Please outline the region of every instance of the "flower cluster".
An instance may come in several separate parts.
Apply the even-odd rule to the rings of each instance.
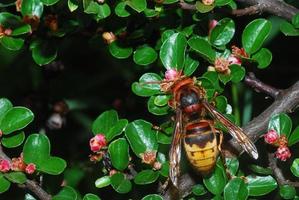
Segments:
[[[275,152],[275,157],[281,160],[281,161],[285,161],[289,158],[291,157],[291,153],[288,147],[288,143],[287,139],[285,135],[280,135],[274,130],[269,130],[265,135],[264,133],[264,138],[265,142],[274,146],[278,147],[276,153]]]
[[[24,172],[28,174],[33,174],[36,170],[36,165],[33,163],[26,164],[23,159],[23,154],[21,154],[20,157],[16,158],[12,158],[12,160],[11,161],[7,159],[0,159],[0,171],[4,173],[10,171],[20,171]]]
[[[100,134],[95,135],[93,138],[91,138],[89,142],[90,148],[91,151],[95,153],[91,155],[90,156],[90,160],[95,162],[101,160],[104,154],[105,153],[101,151],[103,148],[107,146],[107,142],[105,136],[105,135],[100,133]]]

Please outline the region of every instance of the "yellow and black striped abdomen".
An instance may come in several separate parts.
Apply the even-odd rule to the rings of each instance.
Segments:
[[[216,136],[211,127],[210,123],[206,119],[198,122],[188,124],[186,127],[186,134],[184,140],[184,146],[188,160],[195,169],[203,175],[207,175],[214,169],[219,152],[218,149],[218,145]]]

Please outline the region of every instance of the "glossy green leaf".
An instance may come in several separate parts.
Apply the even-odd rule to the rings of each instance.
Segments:
[[[187,44],[187,40],[185,36],[183,34],[179,33],[175,33],[171,35],[170,36],[170,37],[164,41],[160,49],[160,58],[165,68],[168,69],[173,68],[178,70],[182,69],[184,64],[185,54]]]
[[[136,50],[133,55],[133,59],[136,64],[143,65],[148,65],[152,63],[156,60],[158,56],[155,50],[152,48],[148,46],[143,46],[136,49]]]
[[[253,172],[264,175],[271,175],[272,173],[272,169],[268,168],[265,168],[258,165],[252,165],[254,164],[250,165],[249,166],[249,167]]]
[[[233,83],[237,83],[241,81],[241,79],[242,81],[245,75],[245,68],[239,65],[234,64],[230,66],[231,74],[231,78],[232,76],[231,80]]]
[[[159,12],[154,9],[150,9],[146,8],[144,11],[145,16],[149,18],[155,17],[159,15]]]
[[[145,10],[147,6],[147,4],[146,0],[127,0],[126,2],[128,6],[129,6],[136,11],[140,13],[141,12]]]
[[[196,10],[200,12],[201,13],[205,13],[209,12],[214,9],[215,5],[215,4],[210,5],[206,5],[204,4],[200,1],[196,1]]]
[[[161,106],[157,106],[155,102],[156,98],[156,96],[151,96],[148,101],[147,105],[148,109],[149,112],[155,115],[164,115],[168,114],[169,108],[169,106],[167,105]]]
[[[252,59],[256,60],[258,63],[258,67],[259,69],[263,69],[267,67],[268,67],[272,60],[272,55],[271,51],[267,50],[269,49],[263,48],[261,49],[256,53],[252,56]]]
[[[164,106],[168,104],[168,102],[171,97],[168,95],[159,95],[155,96],[154,100],[154,104],[157,106]]]
[[[5,98],[1,98],[0,101],[0,122],[1,122],[6,113],[13,107],[12,103],[7,99]]]
[[[106,3],[103,4],[98,6],[98,11],[96,17],[97,20],[99,20],[107,18],[109,15],[110,17],[111,11],[111,10],[108,4]]]
[[[94,135],[100,134],[104,134],[106,137],[106,135],[112,127],[116,125],[118,121],[118,115],[116,111],[114,110],[109,110],[100,114],[93,123],[92,126],[92,131]]]
[[[297,29],[290,23],[286,21],[282,21],[280,25],[280,29],[282,33],[286,36],[298,36],[299,34],[299,29]]]
[[[207,189],[213,194],[217,195],[222,193],[224,188],[226,184],[226,179],[224,171],[224,169],[218,165],[217,164],[214,171],[209,177],[205,177],[203,180],[203,182]]]
[[[291,134],[288,140],[288,146],[291,146],[295,144],[299,141],[299,126],[297,126]]]
[[[117,43],[119,42],[115,41],[110,44],[109,45],[109,51],[113,57],[114,55],[114,57],[119,59],[123,59],[127,58],[132,54],[133,50],[131,47],[122,47]]]
[[[204,77],[208,79],[212,85],[212,88],[216,90],[217,90],[220,94],[223,90],[220,85],[218,77],[218,73],[214,71],[209,71],[205,73],[204,72],[203,77]],[[203,87],[210,89],[210,85],[206,85],[208,86],[207,88],[205,84],[204,86],[203,84]]]
[[[117,192],[122,194],[127,193],[132,190],[132,185],[130,181],[126,179],[124,175],[120,173],[117,173],[110,177],[111,181],[111,184],[114,190]]]
[[[242,43],[243,47],[247,53],[251,54],[256,52],[260,49],[263,44],[263,43],[269,34],[272,26],[270,21],[260,18],[262,19],[256,19],[249,23],[245,28],[242,34]]]
[[[289,185],[283,185],[281,186],[280,187],[279,192],[280,196],[284,199],[293,199],[295,197],[296,193],[296,191],[294,187]]]
[[[163,197],[157,194],[150,194],[146,196],[141,199],[142,200],[163,200]]]
[[[273,115],[270,120],[268,126],[268,130],[274,130],[280,135],[284,135],[288,138],[291,132],[292,128],[292,122],[290,118],[287,114],[283,113],[281,113],[279,114]]]
[[[118,170],[122,171],[122,170],[126,169],[129,163],[129,146],[127,142],[124,138],[119,138],[111,143],[108,148],[108,150],[111,160],[113,167],[114,167]]]
[[[64,177],[63,175],[64,180],[69,184],[67,185],[75,188],[80,184],[81,180],[85,177],[86,173],[81,167],[76,165],[77,166],[72,166],[71,168],[67,168],[64,172]]]
[[[187,76],[191,76],[196,69],[197,69],[199,65],[199,61],[192,58],[188,55],[187,54],[184,62],[183,74]]]
[[[115,14],[120,17],[126,17],[130,16],[130,14],[126,9],[126,4],[127,6],[126,2],[120,2],[116,5],[115,10]]]
[[[0,124],[0,128],[3,132],[6,135],[18,130],[20,130],[24,128],[30,123],[32,122],[34,118],[34,113],[33,115],[32,111],[27,108],[23,107],[14,107],[5,113],[5,114]]]
[[[207,192],[204,186],[200,184],[196,184],[198,185],[194,185],[192,188],[192,193],[197,196],[200,196],[206,194]]]
[[[135,176],[134,181],[135,184],[142,185],[150,184],[154,182],[158,179],[159,175],[159,172],[158,171],[148,170],[144,170],[140,172]]]
[[[38,167],[39,171],[41,171],[48,174],[53,175],[58,175],[62,173],[65,169],[67,165],[66,161],[61,158],[57,157],[55,157],[51,156],[46,159],[41,163],[40,163]]]
[[[22,0],[21,12],[23,16],[36,16],[40,18],[42,15],[44,6],[41,0]]]
[[[172,29],[168,29],[170,30],[166,30],[162,33],[161,38],[162,43],[163,43],[173,35],[177,32],[176,31]]]
[[[6,179],[3,175],[4,174],[0,174],[0,193],[4,193],[5,192],[10,188],[11,182]]]
[[[172,137],[163,133],[159,132],[157,136],[158,143],[163,144],[171,144]]]
[[[231,0],[215,0],[216,7],[217,6],[224,6],[229,4],[233,1]]]
[[[83,198],[83,200],[100,200],[102,199],[97,196],[97,195],[90,193],[86,194]]]
[[[15,51],[19,50],[23,47],[24,43],[24,40],[20,38],[16,38],[7,36],[2,36],[4,37],[0,38],[0,43],[6,48],[10,50]]]
[[[21,25],[23,25],[22,20],[19,16],[11,14],[12,13],[6,12],[1,12],[0,15],[0,24],[5,28],[9,28],[13,30],[14,29],[20,26]]]
[[[41,0],[41,2],[45,5],[50,6],[55,4],[60,0]]]
[[[216,46],[220,46],[225,45],[230,42],[230,41],[233,37],[235,32],[235,24],[233,20],[229,18],[224,18],[219,21],[218,22],[216,26],[212,29],[210,36],[210,40],[212,44]]]
[[[239,162],[237,158],[228,158],[224,159],[226,160],[226,166],[229,171],[231,175],[236,175],[237,172],[239,168]]]
[[[69,186],[65,186],[58,194],[52,197],[52,200],[76,200],[78,199],[78,195],[76,191],[71,187]]]
[[[249,192],[249,196],[262,196],[269,193],[275,189],[277,188],[277,183],[275,179],[271,176],[257,176],[253,175],[255,176],[248,176],[246,177],[248,185]]]
[[[4,147],[9,148],[13,148],[17,147],[22,144],[25,139],[25,134],[22,130],[21,132],[17,132],[16,134],[12,134],[8,136],[2,138],[1,143]]]
[[[106,136],[107,141],[110,141],[115,137],[119,135],[124,131],[126,126],[127,126],[128,122],[128,120],[124,119],[122,119],[118,121],[117,122],[114,126],[113,125],[110,129],[105,136]]]
[[[126,126],[125,134],[127,138],[134,153],[139,157],[144,153],[147,152],[153,152],[157,151],[158,147],[158,143],[156,137],[156,133],[152,128],[152,124],[146,121],[140,119],[132,122],[128,124],[127,128]]]
[[[110,185],[111,183],[110,176],[104,176],[100,178],[98,178],[95,182],[95,186],[98,188],[102,188]]]
[[[180,0],[164,0],[163,3],[164,4],[172,4],[178,2]]]
[[[27,179],[25,174],[22,172],[8,172],[10,173],[5,173],[4,175],[6,179],[7,179],[13,183],[21,184],[25,183]]]
[[[295,28],[299,28],[299,14],[298,13],[296,14],[292,17],[292,21],[291,19],[293,25]]]
[[[160,88],[160,83],[162,79],[158,74],[152,73],[144,73],[139,80],[139,84],[138,82],[134,82],[132,85],[132,90],[136,95],[141,96],[148,97],[157,94],[161,93]]]
[[[53,42],[49,41],[44,41],[38,40],[40,41],[35,41],[34,44],[31,44],[32,56],[34,61],[39,65],[44,65],[48,64],[54,60],[57,56],[57,49]]]
[[[75,12],[73,11],[77,10],[78,6],[79,8],[79,4],[78,0],[68,0],[68,7],[71,12]]]
[[[294,176],[299,177],[299,158],[296,158],[293,162],[290,169]]]
[[[231,179],[225,187],[224,190],[224,199],[227,200],[246,200],[248,197],[248,190],[247,186],[242,178],[236,177],[238,178],[235,178]]]
[[[31,26],[29,24],[26,24],[22,25],[12,30],[11,36],[17,36],[31,32]]]
[[[217,110],[221,112],[221,113],[225,113],[227,105],[227,101],[226,97],[222,96],[217,96],[215,99],[216,106]]]
[[[95,15],[99,14],[100,10],[100,4],[95,1],[91,0],[83,0],[83,8],[85,13],[90,14],[95,14]]]
[[[188,40],[188,43],[191,48],[192,49],[198,53],[205,59],[212,63],[214,63],[215,57],[216,57],[216,53],[212,48],[210,44],[204,39],[200,37],[196,36]]]

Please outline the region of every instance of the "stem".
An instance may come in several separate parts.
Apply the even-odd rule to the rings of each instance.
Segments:
[[[241,123],[240,111],[239,106],[239,99],[237,85],[233,83],[231,86],[232,93],[233,109],[236,122],[237,125],[240,125]]]

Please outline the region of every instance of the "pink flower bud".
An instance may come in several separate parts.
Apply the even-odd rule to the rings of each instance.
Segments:
[[[241,59],[237,57],[232,54],[228,57],[229,64],[234,64],[241,65],[242,63]]]
[[[288,147],[286,146],[280,146],[277,150],[275,154],[276,157],[282,161],[286,161],[287,159],[291,157],[291,153]]]
[[[34,173],[36,169],[36,165],[32,163],[31,163],[27,165],[25,169],[25,172],[28,174],[33,174]]]
[[[11,166],[10,162],[9,161],[5,159],[1,159],[0,162],[0,171],[3,172],[8,172],[10,170]]]
[[[212,19],[214,20],[210,20],[209,23],[209,28],[208,26],[209,30],[209,35],[210,33],[212,30],[213,29],[214,29],[218,22],[219,21]]]
[[[265,135],[264,133],[264,138],[266,143],[271,144],[275,143],[278,139],[279,137],[279,136],[275,130],[269,130]]]
[[[179,74],[179,72],[174,69],[168,69],[165,73],[165,79],[169,81],[174,80],[177,78],[178,78]]]
[[[91,151],[96,152],[100,151],[103,146],[104,148],[107,144],[105,137],[103,134],[97,134],[97,135],[90,139],[90,147]]]
[[[10,36],[12,34],[12,30],[10,29],[5,29],[4,34],[8,36]]]

